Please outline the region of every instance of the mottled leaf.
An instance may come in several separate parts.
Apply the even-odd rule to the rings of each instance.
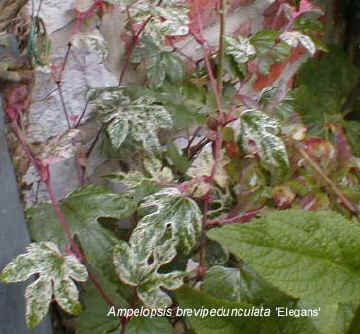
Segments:
[[[86,267],[79,262],[74,255],[62,256],[57,246],[51,242],[42,242],[38,243],[32,243],[28,246],[25,254],[19,256],[5,267],[2,271],[0,276],[0,280],[6,283],[24,281],[34,274],[39,274],[38,279],[26,288],[25,297],[27,301],[26,306],[26,323],[29,328],[35,328],[41,321],[47,313],[53,295],[58,304],[67,312],[73,314],[78,314],[82,311],[82,307],[79,301],[78,291],[73,279],[79,281],[86,281],[88,276]]]
[[[107,43],[104,38],[97,29],[91,33],[78,33],[74,35],[71,42],[74,47],[79,49],[86,48],[87,51],[94,51],[98,53],[104,59],[106,59],[108,55],[109,51]]]
[[[193,178],[199,178],[205,176],[210,176],[212,172],[215,162],[213,155],[211,151],[211,144],[207,144],[202,150],[197,157],[196,157],[187,171],[187,175]],[[220,153],[219,163],[217,165],[214,177],[215,182],[221,187],[226,187],[229,182],[229,178],[224,167],[230,161],[222,150]],[[199,185],[195,185],[197,188],[194,194],[197,197],[201,197],[205,195],[208,191],[210,186],[206,182]]]
[[[138,223],[130,239],[134,240],[134,244],[138,243],[142,243],[144,255],[150,250],[151,244],[151,239],[161,239],[168,230],[170,232],[174,242],[186,253],[190,252],[192,248],[196,245],[199,240],[201,227],[202,214],[196,202],[182,194],[177,188],[165,188],[152,195],[147,197],[141,207],[143,209],[155,209],[155,211],[144,216]]]
[[[287,31],[289,32],[285,32],[280,35],[280,39],[286,43],[293,48],[297,47],[299,43],[312,55],[314,55],[316,51],[316,47],[314,43],[310,37],[297,31]]]
[[[168,307],[171,303],[171,298],[160,288],[164,288],[171,290],[179,288],[183,283],[184,272],[178,271],[174,271],[170,273],[159,273],[158,271],[161,266],[171,261],[176,255],[175,246],[171,239],[164,242],[155,238],[151,240],[152,244],[147,240],[147,245],[152,248],[145,254],[141,242],[139,245],[139,240],[134,239],[132,235],[129,241],[129,245],[125,242],[120,242],[115,246],[113,254],[113,260],[117,274],[122,281],[129,285],[137,287],[137,292],[138,296],[146,306],[154,308],[161,308]]]
[[[285,175],[288,171],[289,167],[289,163],[286,148],[283,141],[279,136],[279,125],[277,121],[271,118],[261,111],[255,110],[247,110],[241,114],[241,133],[238,140],[240,145],[245,152],[252,154],[257,154],[261,161],[262,166],[272,174],[275,179]]]
[[[247,63],[250,58],[256,54],[256,52],[254,46],[250,43],[249,39],[241,36],[234,38],[226,35],[225,39],[226,43],[226,47],[225,52],[227,55],[232,56],[237,63],[242,64]]]
[[[159,104],[155,104],[155,100],[151,97],[145,96],[140,97],[132,101],[124,92],[122,88],[117,88],[111,87],[103,89],[93,89],[88,92],[88,101],[96,106],[98,110],[103,117],[105,122],[110,122],[107,128],[110,138],[114,147],[119,148],[127,137],[131,137],[136,143],[141,143],[146,151],[150,151],[157,150],[161,147],[157,135],[159,128],[171,128],[173,123],[170,115],[166,108]]]
[[[128,217],[135,212],[137,204],[131,196],[115,194],[96,186],[88,186],[70,194],[61,204],[60,207],[73,235],[76,235],[80,242],[89,263],[103,274],[112,276],[111,259],[111,249],[116,244],[117,240],[113,233],[101,226],[98,222],[99,217],[106,217],[119,219]],[[50,204],[44,203],[27,210],[27,215],[29,223],[29,230],[32,238],[36,241],[53,241],[63,250],[69,246],[67,237],[63,229],[53,208]]]

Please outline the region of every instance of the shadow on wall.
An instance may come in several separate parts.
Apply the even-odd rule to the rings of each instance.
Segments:
[[[14,258],[24,252],[25,248],[30,242],[24,218],[23,208],[20,202],[18,192],[14,171],[7,147],[5,135],[4,113],[2,109],[2,102],[0,96],[0,246],[0,270]],[[25,287],[23,283],[11,284],[4,284],[0,283],[0,334],[51,334],[52,331],[49,319],[47,319],[39,326],[34,330],[30,330],[26,327],[25,320],[25,302],[24,295]]]

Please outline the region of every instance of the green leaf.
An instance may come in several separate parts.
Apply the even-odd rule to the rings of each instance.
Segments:
[[[244,151],[251,154],[256,154],[260,157],[262,166],[271,173],[275,180],[276,180],[286,175],[289,169],[289,163],[286,148],[282,140],[279,136],[279,125],[277,121],[271,118],[264,113],[257,110],[247,110],[241,114],[241,132],[238,141]]]
[[[198,291],[186,285],[176,292],[176,298],[181,309],[190,309],[197,312],[206,309],[210,311],[212,309],[219,310],[223,309],[224,313],[224,316],[210,315],[207,316],[199,314],[186,317],[197,334],[216,334],[220,333],[225,334],[251,334],[255,333],[262,334],[274,334],[279,333],[276,323],[276,319],[274,319],[270,316],[236,316],[236,312],[251,309],[252,305],[231,302],[217,299],[207,294]],[[265,307],[262,313],[265,314]],[[230,315],[233,311],[233,316]],[[227,311],[229,315],[227,316]]]
[[[173,53],[165,53],[163,56],[162,65],[165,67],[167,75],[168,75],[171,82],[175,83],[183,81],[183,80],[185,76],[185,68],[184,63],[180,57]]]
[[[35,274],[39,275],[38,279],[27,287],[25,292],[26,304],[26,323],[29,328],[35,328],[45,316],[53,296],[61,308],[65,311],[72,314],[78,314],[82,311],[82,307],[79,301],[79,294],[76,286],[73,280],[82,281],[86,281],[88,277],[86,267],[79,262],[74,255],[62,256],[57,246],[51,242],[41,242],[39,243],[31,243],[27,248],[25,254],[19,256],[2,270],[0,280],[7,283],[25,281],[31,276]]]
[[[82,286],[83,298],[85,309],[77,319],[76,322],[76,334],[105,334],[118,328],[120,324],[117,316],[117,310],[114,306],[113,310],[106,302],[92,282],[87,282]],[[117,286],[105,280],[101,280],[101,284],[107,295],[117,307],[126,309],[131,306],[117,291]]]
[[[163,106],[156,104],[154,98],[147,96],[142,96],[133,100],[125,94],[123,88],[119,88],[109,87],[110,88],[91,89],[88,94],[88,99],[89,103],[95,104],[98,110],[103,117],[105,122],[110,124],[107,128],[111,140],[114,147],[119,148],[126,138],[129,137],[137,143],[141,143],[146,151],[160,150],[160,143],[157,136],[158,130],[162,128],[171,128],[173,124],[172,119],[168,111]]]
[[[270,284],[257,274],[247,265],[243,265],[239,268],[231,268],[220,266],[214,266],[210,268],[201,287],[203,291],[219,299],[225,299],[229,301],[258,305],[276,306],[285,305],[295,300],[294,299],[286,295]]]
[[[172,334],[173,330],[171,325],[167,319],[162,317],[133,317],[128,325],[126,329],[127,333],[132,334]]]
[[[176,170],[180,172],[181,173],[185,173],[188,168],[190,165],[190,161],[183,155],[179,153],[177,148],[173,141],[169,140],[167,144],[167,154],[173,163]]]
[[[263,55],[269,52],[274,45],[276,41],[280,34],[279,32],[271,30],[262,30],[257,33],[250,39],[251,43],[255,48],[256,49],[256,53],[260,55]]]
[[[331,47],[329,53],[324,55],[320,58],[310,59],[302,68],[298,75],[297,82],[298,87],[291,94],[294,98],[293,104],[296,112],[302,115],[303,121],[312,128],[312,134],[320,135],[324,133],[324,123],[330,122],[338,122],[342,120],[342,115],[339,113],[347,97],[357,82],[359,71],[352,63],[347,54],[337,48]]]
[[[266,75],[270,75],[270,68],[272,64],[284,61],[291,56],[291,48],[285,43],[280,41],[278,44],[277,40],[281,34],[277,31],[269,30],[261,30],[250,39],[252,45],[255,47],[258,61],[259,63],[259,68],[260,72]]]
[[[357,121],[347,121],[343,123],[345,123],[346,137],[348,140],[350,144],[352,149],[352,153],[358,157],[360,157],[360,148],[359,144],[360,140],[360,123]]]
[[[292,296],[306,299],[310,301],[331,303],[360,301],[360,228],[340,215],[330,211],[309,212],[302,210],[288,210],[273,213],[246,225],[229,226],[209,231],[207,236],[217,241],[236,255],[247,262],[261,275],[267,280],[286,293]]]
[[[106,217],[119,219],[128,217],[134,213],[136,209],[136,203],[131,196],[115,194],[96,186],[88,186],[70,194],[61,204],[60,208],[71,230],[71,233],[78,238],[85,253],[87,259],[92,266],[110,278],[113,278],[112,268],[111,251],[112,247],[116,244],[117,240],[113,233],[101,226],[98,222],[99,217]],[[53,208],[50,204],[44,203],[27,210],[28,225],[31,237],[36,241],[44,241],[48,240],[57,244],[62,251],[69,246],[67,237],[63,229]]]

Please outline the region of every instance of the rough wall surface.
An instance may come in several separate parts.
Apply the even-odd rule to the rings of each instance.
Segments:
[[[77,169],[77,161],[79,154],[88,148],[99,127],[96,122],[88,121],[93,111],[89,107],[81,121],[81,125],[76,129],[69,130],[64,113],[60,95],[55,90],[56,86],[50,72],[37,70],[36,81],[28,120],[27,137],[31,143],[36,144],[42,159],[49,161],[53,187],[58,200],[79,186],[81,178]],[[116,86],[125,55],[125,43],[121,37],[124,15],[120,10],[114,10],[105,14],[100,25],[95,23],[86,27],[87,31],[102,35],[106,40],[109,52],[106,58],[84,45],[80,48],[72,47],[64,73],[62,91],[65,105],[72,125],[76,124],[86,105],[86,93],[89,88],[95,87]],[[66,53],[68,42],[72,40],[75,29],[73,10],[76,5],[72,0],[57,1],[53,0],[44,0],[40,14],[46,23],[52,42],[54,64],[61,63]],[[245,34],[254,33],[266,25],[266,15],[269,11],[276,12],[277,4],[276,0],[233,0],[229,8],[226,29],[226,33]],[[249,93],[257,95],[265,85],[271,83],[283,86],[285,90],[293,74],[300,65],[305,61],[307,56],[300,54],[280,68],[272,68],[270,77],[258,77],[255,86],[256,90]],[[38,183],[38,175],[32,166],[22,175],[23,195],[27,208],[39,201],[47,201],[48,196],[44,185]],[[216,0],[201,0],[209,5],[203,14],[205,26],[205,36],[210,46],[217,46],[219,27],[215,6]],[[192,37],[178,39],[177,46],[183,53],[195,60],[201,58],[202,50]],[[108,168],[108,164],[96,147],[87,163],[87,177],[96,172]],[[144,78],[142,74],[129,71],[126,83],[139,83]],[[91,5],[91,0],[76,3],[87,6]]]

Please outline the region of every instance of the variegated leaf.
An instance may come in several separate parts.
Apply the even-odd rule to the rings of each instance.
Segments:
[[[298,46],[299,42],[311,55],[314,55],[316,51],[316,47],[314,43],[310,37],[301,33],[297,31],[288,31],[290,32],[285,32],[280,35],[280,39],[286,43],[290,46],[294,48]]]
[[[153,98],[146,96],[141,97],[131,101],[129,97],[124,93],[122,88],[108,87],[110,88],[96,89],[90,90],[88,94],[88,102],[97,105],[98,112],[102,112],[105,122],[109,122],[107,129],[111,141],[115,148],[119,148],[127,137],[131,137],[132,140],[138,143],[141,143],[145,150],[152,151],[160,149],[160,143],[157,136],[157,131],[161,128],[171,128],[173,123],[170,114],[163,106],[156,104]]]
[[[98,30],[93,31],[95,32],[89,33],[78,33],[73,36],[72,41],[72,45],[77,48],[81,49],[84,48],[90,51],[94,51],[101,55],[102,58],[107,58],[109,52],[107,43],[104,38],[99,32]]]
[[[226,51],[225,49],[226,54],[232,56],[237,63],[239,64],[243,64],[247,62],[248,62],[249,58],[250,58],[256,54],[256,51],[254,47],[250,42],[249,39],[241,36],[235,38],[228,36],[225,37],[226,43]]]
[[[4,268],[0,276],[0,280],[7,283],[23,281],[27,280],[31,275],[35,274],[39,275],[38,279],[27,287],[25,297],[27,301],[26,306],[26,321],[29,328],[34,328],[39,324],[46,314],[53,295],[58,304],[67,312],[73,314],[78,314],[83,310],[78,299],[78,290],[73,280],[82,281],[87,281],[87,272],[86,267],[79,262],[76,257],[72,255],[62,256],[57,246],[51,242],[41,242],[39,243],[31,243],[27,248],[27,252],[19,256]]]
[[[277,178],[286,174],[289,168],[289,162],[285,145],[283,141],[279,136],[280,131],[278,122],[274,119],[271,118],[261,111],[257,110],[245,110],[241,116],[241,133],[239,137],[239,143],[243,150],[249,153],[258,155],[261,160],[262,166],[271,173],[273,177]]]
[[[213,155],[211,151],[211,144],[207,144],[193,162],[187,171],[187,175],[193,178],[199,178],[205,176],[210,176],[212,172],[215,162]],[[219,162],[216,167],[216,170],[214,175],[214,179],[219,186],[223,188],[227,186],[229,181],[229,178],[224,168],[229,161],[229,159],[225,156],[223,151],[221,151],[220,154]],[[205,195],[210,189],[210,185],[203,183],[199,185],[195,185],[194,190],[193,196],[197,197],[201,197]]]
[[[130,239],[130,245],[122,241],[114,248],[114,256],[113,260],[117,273],[121,280],[127,284],[137,287],[137,294],[146,306],[156,308],[169,306],[171,303],[171,298],[160,288],[165,288],[169,290],[173,290],[180,287],[183,282],[184,273],[180,271],[176,271],[169,273],[158,273],[159,268],[163,265],[170,262],[176,255],[176,250],[172,239],[163,242],[155,238],[150,241],[152,241],[151,250],[145,254],[142,249],[141,244],[134,244],[134,240]],[[139,240],[135,240],[137,243]]]
[[[130,239],[133,244],[141,246],[145,255],[150,251],[155,239],[158,240],[164,237],[165,233],[170,233],[174,243],[178,245],[184,253],[188,253],[197,243],[199,239],[201,231],[201,226],[202,214],[196,202],[190,198],[186,197],[176,188],[165,188],[152,195],[147,197],[141,207],[141,209],[156,209],[151,213],[146,215],[140,220],[132,234]]]

